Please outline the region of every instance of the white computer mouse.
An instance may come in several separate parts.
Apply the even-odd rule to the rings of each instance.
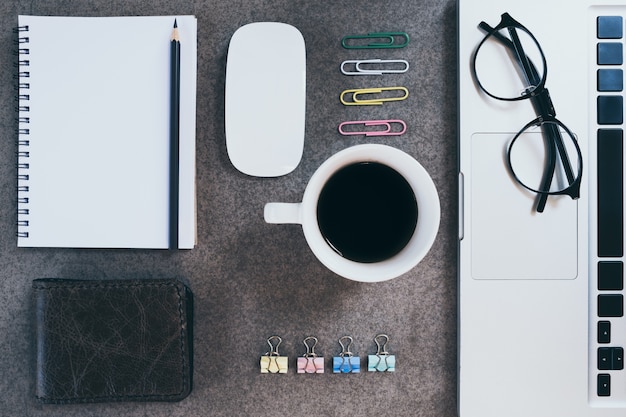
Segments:
[[[269,22],[257,22],[240,27],[232,36],[228,51],[226,71],[225,100],[225,131],[228,156],[235,167],[240,171],[251,176],[274,177],[291,173],[298,165],[303,154],[305,125],[306,57],[304,38],[298,29],[285,23]]]

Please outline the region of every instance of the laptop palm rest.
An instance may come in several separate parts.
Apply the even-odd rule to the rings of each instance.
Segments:
[[[471,174],[465,187],[470,189],[465,198],[471,198],[471,213],[470,217],[473,279],[498,280],[550,279],[575,279],[577,275],[578,238],[577,221],[577,202],[566,196],[550,196],[544,212],[539,214],[535,210],[536,194],[521,187],[510,174],[506,162],[506,148],[514,133],[474,133],[471,138]],[[538,171],[543,168],[538,164]]]

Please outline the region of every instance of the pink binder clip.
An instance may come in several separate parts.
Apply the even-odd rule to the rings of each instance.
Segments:
[[[406,132],[406,123],[401,120],[369,120],[367,121],[347,121],[340,124],[338,128],[340,134],[347,136],[350,135],[365,135],[366,137],[373,136],[394,136],[401,135]],[[377,129],[371,130],[353,130],[349,128],[347,130],[343,127],[350,126],[356,126],[361,125],[365,127],[377,127],[382,126],[384,130]]]
[[[301,357],[297,358],[297,373],[324,373],[324,358],[318,356],[315,352],[315,347],[318,342],[317,338],[312,336],[305,338],[303,342],[307,349],[307,352]],[[313,343],[311,346],[308,344],[311,340]]]

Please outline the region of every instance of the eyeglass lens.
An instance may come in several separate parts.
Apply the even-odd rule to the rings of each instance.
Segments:
[[[545,71],[542,52],[538,44],[526,30],[512,27],[505,27],[488,35],[481,44],[476,52],[475,59],[475,75],[483,90],[493,97],[508,100],[519,98],[527,95],[543,82]]]
[[[533,125],[520,132],[511,144],[508,153],[510,168],[518,182],[528,189],[537,193],[557,194],[569,188],[579,176],[582,167],[582,163],[575,138],[555,121],[543,122],[538,125]],[[557,143],[554,139],[554,135],[559,135],[559,141],[562,146],[560,150],[556,148]],[[545,175],[551,175],[547,182]]]

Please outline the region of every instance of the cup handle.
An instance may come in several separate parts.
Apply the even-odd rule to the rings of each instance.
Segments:
[[[300,213],[301,203],[267,203],[264,208],[264,218],[267,223],[274,224],[302,224],[300,217]]]

